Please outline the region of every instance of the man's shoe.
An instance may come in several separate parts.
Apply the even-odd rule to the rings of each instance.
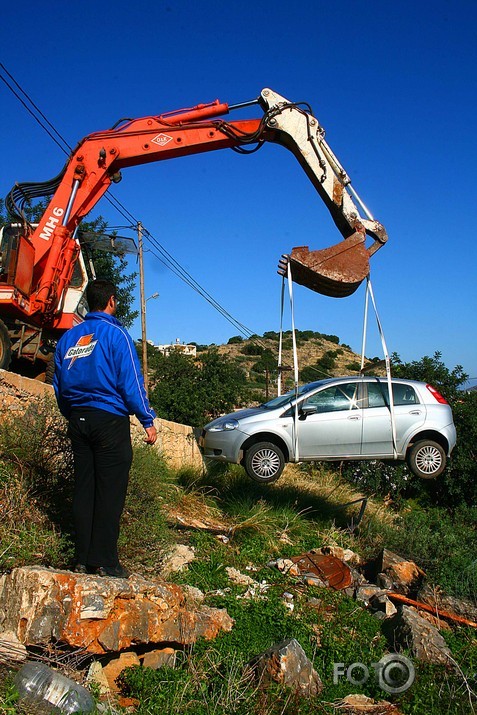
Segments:
[[[88,573],[88,569],[86,565],[81,563],[78,563],[74,564],[71,570],[76,573],[81,574],[86,574]]]
[[[130,574],[121,564],[116,565],[118,566],[113,567],[101,566],[96,569],[96,574],[103,577],[123,578],[125,579],[129,578]]]

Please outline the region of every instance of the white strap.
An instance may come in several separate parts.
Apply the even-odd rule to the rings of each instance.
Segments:
[[[361,360],[360,371],[362,371],[364,367],[365,356],[366,348],[367,324],[368,317],[369,295],[369,282],[367,282],[365,294],[365,306],[364,311],[363,330],[362,341]]]
[[[295,326],[294,315],[293,287],[290,260],[287,265],[287,273],[289,293],[292,329],[293,360],[294,364],[294,379],[295,399],[294,422],[294,443],[295,461],[299,462],[298,433],[298,378],[299,376]]]
[[[366,299],[369,291],[373,305],[384,354],[389,398],[389,403],[391,419],[393,450],[395,460],[397,456],[397,445],[396,432],[395,415],[391,376],[391,370],[390,359],[380,319],[378,313],[375,300],[371,282],[369,275],[368,274],[367,281]]]
[[[277,392],[278,396],[282,395],[281,394],[282,380],[282,353],[283,331],[284,298],[285,282],[285,276],[283,273],[281,293],[280,310],[280,324],[279,341],[278,364],[278,369]]]

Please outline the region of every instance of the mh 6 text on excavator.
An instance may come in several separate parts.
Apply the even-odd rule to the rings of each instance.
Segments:
[[[60,174],[50,182],[15,184],[5,201],[11,223],[3,227],[0,234],[0,368],[7,369],[12,357],[50,363],[57,339],[63,331],[82,320],[87,309],[83,295],[88,280],[78,227],[82,219],[88,214],[113,182],[120,181],[122,168],[229,147],[244,154],[268,141],[283,145],[294,154],[327,207],[344,240],[332,247],[310,252],[306,246],[295,248],[279,262],[279,273],[283,274],[290,261],[294,281],[325,295],[339,297],[349,296],[369,273],[369,257],[387,241],[385,228],[372,218],[350,184],[350,179],[324,139],[324,131],[308,106],[291,102],[270,89],[264,89],[256,100],[230,106],[218,101],[160,115],[121,121],[111,129],[90,134],[77,145]],[[23,210],[32,200],[49,196],[49,203],[38,224],[28,224]],[[221,117],[231,111],[258,104],[263,112],[262,118],[226,121]],[[366,236],[370,236],[371,244],[366,247]]]

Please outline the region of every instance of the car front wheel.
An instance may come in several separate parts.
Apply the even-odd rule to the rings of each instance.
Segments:
[[[286,463],[282,451],[275,444],[267,442],[261,442],[251,446],[245,453],[244,466],[247,473],[253,480],[262,483],[270,483],[276,481],[280,476]]]
[[[415,475],[425,479],[432,479],[438,477],[445,469],[447,460],[445,451],[442,446],[435,442],[430,440],[422,440],[415,443],[411,448],[408,454],[408,464],[410,469]]]

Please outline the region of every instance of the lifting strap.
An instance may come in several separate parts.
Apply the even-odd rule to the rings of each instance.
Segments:
[[[298,433],[298,384],[299,374],[294,313],[293,283],[291,272],[291,265],[288,261],[286,275],[289,294],[292,329],[293,367],[294,386],[295,394],[294,427],[294,445],[295,461],[299,462]],[[281,300],[280,323],[278,366],[278,395],[281,395],[281,378],[284,368],[282,364],[283,321],[284,305],[285,279],[285,273],[282,280]]]
[[[388,388],[390,414],[391,418],[392,441],[394,458],[396,459],[397,453],[396,428],[394,404],[391,377],[391,372],[390,359],[384,334],[378,312],[369,274],[366,280],[365,309],[364,313],[362,346],[361,357],[361,364],[360,371],[363,375],[366,342],[369,296],[370,296],[374,308],[376,320],[383,350],[385,361],[386,373]]]
[[[282,363],[283,353],[283,325],[285,282],[285,276],[288,284],[292,329],[293,367],[295,398],[294,423],[294,445],[295,461],[299,462],[298,433],[298,381],[299,375],[294,312],[293,283],[291,271],[291,261],[287,262],[286,277],[283,273],[281,294],[280,325],[278,363],[278,395],[281,396],[282,382],[282,373],[285,368]],[[363,332],[360,371],[363,375],[365,355],[369,301],[369,297],[371,297],[385,360],[388,394],[391,422],[392,442],[394,459],[397,457],[396,425],[394,403],[392,386],[390,358],[381,322],[378,312],[369,274],[366,279],[365,307],[363,325]]]

